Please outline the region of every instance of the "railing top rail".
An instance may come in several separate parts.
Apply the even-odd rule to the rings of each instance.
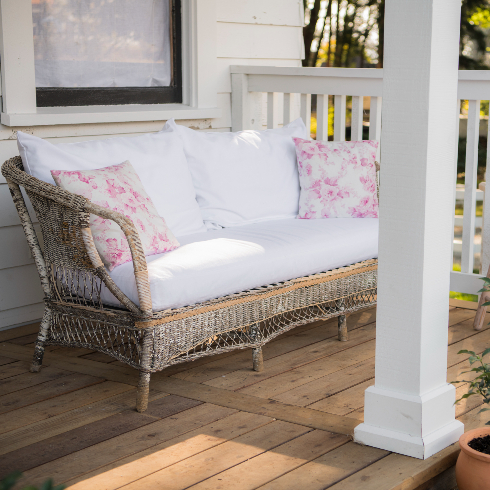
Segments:
[[[366,78],[383,79],[383,69],[369,68],[345,68],[323,67],[288,67],[266,66],[244,65],[230,65],[230,71],[234,74],[295,76],[312,77],[354,78]],[[490,81],[490,70],[459,70],[459,80],[464,81]]]
[[[459,70],[459,80],[474,81],[490,81],[490,70]]]
[[[255,75],[273,75],[294,76],[317,77],[338,77],[343,78],[347,77],[354,78],[370,78],[383,79],[383,70],[370,68],[338,68],[316,67],[286,67],[264,66],[238,65],[230,65],[231,73]]]

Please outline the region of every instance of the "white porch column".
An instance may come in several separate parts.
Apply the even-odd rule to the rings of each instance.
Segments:
[[[461,0],[386,0],[381,173],[379,264],[375,386],[368,388],[365,395],[365,422],[355,428],[355,441],[418,458],[427,458],[456,441],[463,432],[463,425],[455,419],[455,389],[446,382],[447,364],[448,316],[452,216],[454,212],[453,189],[455,182],[454,166],[455,150],[454,140],[458,74],[458,50]]]

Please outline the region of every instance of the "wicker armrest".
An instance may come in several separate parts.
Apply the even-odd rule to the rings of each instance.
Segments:
[[[85,250],[96,273],[115,297],[133,313],[147,317],[153,314],[146,259],[139,235],[132,221],[120,213],[99,206],[80,196],[38,179],[26,173],[23,169],[21,158],[15,157],[5,162],[2,166],[2,173],[6,179],[8,184],[23,227],[40,275],[43,288],[46,295],[50,295],[49,282],[47,276],[44,258],[22,194],[19,187],[24,187],[28,194],[51,201],[79,213],[81,218],[79,226]],[[133,260],[133,265],[140,306],[139,308],[119,289],[107,272],[96,249],[88,222],[90,213],[114,221],[121,229],[126,236]],[[36,209],[40,222],[45,217]],[[73,236],[68,234],[67,241]]]
[[[133,261],[133,267],[137,289],[141,312],[146,316],[151,316],[153,312],[149,280],[148,275],[146,258],[138,232],[132,220],[122,214],[97,205],[87,200],[85,207],[86,212],[114,221],[121,229],[125,235],[130,249]],[[108,280],[115,285],[110,277],[107,273],[98,253],[95,246],[90,227],[82,228],[82,233],[87,252],[95,268],[100,269],[105,276],[106,286]]]

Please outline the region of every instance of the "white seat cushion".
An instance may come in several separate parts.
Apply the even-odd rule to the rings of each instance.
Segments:
[[[337,219],[309,220],[288,219],[248,225],[192,235],[180,239],[181,247],[169,253],[147,257],[152,299],[154,311],[185,306],[249,289],[329,270],[376,257],[378,253],[378,218],[339,218]],[[117,285],[132,301],[138,304],[138,299],[132,263],[126,263],[115,268],[110,274]],[[102,301],[114,304],[115,299],[106,289]]]
[[[186,156],[204,221],[209,229],[237,226],[262,221],[296,217],[298,213],[300,188],[295,147],[292,137],[307,138],[306,129],[302,120],[298,119],[281,128],[261,131],[219,132],[196,131],[177,124],[173,119],[168,121],[164,127],[164,131],[175,132],[182,137]]]
[[[36,178],[55,185],[49,170],[92,170],[129,161],[138,175],[148,195],[152,201],[159,215],[164,218],[168,226],[175,236],[181,236],[206,231],[196,197],[195,192],[183,149],[183,143],[177,134],[166,132],[146,134],[133,137],[117,137],[105,139],[59,144],[55,145],[48,141],[19,131],[17,135],[18,145],[25,171]]]

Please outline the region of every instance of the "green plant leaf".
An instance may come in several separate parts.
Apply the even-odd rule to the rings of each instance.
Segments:
[[[476,356],[476,353],[475,352],[464,349],[458,352],[458,354],[469,354],[475,356]]]
[[[22,473],[17,471],[15,471],[6,476],[5,478],[0,481],[0,490],[9,490],[15,485],[18,480],[22,475]]]

